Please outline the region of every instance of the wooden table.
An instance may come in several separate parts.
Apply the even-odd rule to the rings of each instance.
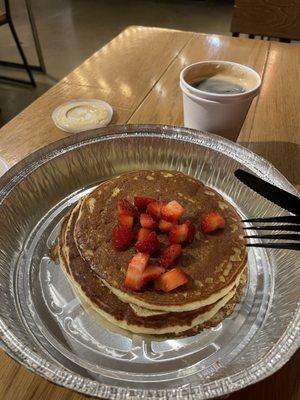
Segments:
[[[299,83],[300,47],[296,45],[160,29],[133,26],[124,31],[28,107],[0,130],[0,154],[12,165],[36,149],[68,135],[54,126],[50,117],[51,111],[61,103],[74,98],[101,98],[109,102],[114,109],[113,123],[157,123],[183,125],[181,95],[178,83],[179,72],[184,66],[195,61],[215,59],[228,60],[248,65],[260,73],[263,79],[262,91],[253,103],[240,133],[239,142],[269,160],[299,189],[300,185],[300,96]],[[78,400],[86,397],[52,384],[23,368],[1,352],[0,391],[0,400]],[[231,395],[229,399],[300,400],[300,353],[298,352],[287,365],[271,377],[257,384]]]

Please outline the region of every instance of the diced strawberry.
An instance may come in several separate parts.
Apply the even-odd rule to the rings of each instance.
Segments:
[[[154,283],[154,288],[157,290],[161,290],[165,292],[168,292],[174,290],[174,289],[187,283],[188,282],[188,278],[186,274],[180,267],[176,267],[166,272],[156,279]]]
[[[188,220],[183,223],[184,224],[178,225],[174,225],[170,231],[169,232],[169,242],[172,244],[185,242],[189,244],[193,242],[195,235],[196,227]]]
[[[159,250],[160,246],[160,242],[155,232],[151,232],[147,237],[142,240],[138,241],[135,245],[135,247],[138,251],[143,253],[152,254]]]
[[[183,214],[185,210],[184,209],[177,201],[172,201],[162,207],[161,212],[161,218],[169,222],[174,222],[179,220]]]
[[[159,219],[160,219],[161,213],[161,211],[162,207],[167,203],[165,202],[156,201],[149,203],[146,210],[148,214],[149,214]]]
[[[205,233],[209,233],[225,227],[225,222],[224,218],[220,215],[218,211],[214,210],[213,210],[208,213],[209,214],[204,215],[204,216],[200,222],[200,227],[202,232]]]
[[[138,253],[134,255],[129,264],[127,270],[124,284],[126,288],[133,290],[140,290],[142,286],[142,279],[143,273],[146,268],[149,261],[150,256],[148,254]]]
[[[143,228],[151,229],[155,229],[157,226],[157,222],[152,216],[148,214],[142,213],[140,216],[140,223]]]
[[[174,225],[173,223],[166,221],[162,219],[161,219],[159,223],[159,229],[160,231],[165,233],[170,231]]]
[[[142,286],[143,286],[148,283],[148,282],[156,279],[165,272],[165,268],[162,267],[158,265],[151,265],[147,266],[142,275]]]
[[[121,226],[125,226],[129,228],[130,229],[132,229],[134,221],[134,217],[133,217],[129,215],[122,214],[118,216],[118,221]]]
[[[140,241],[144,239],[148,236],[151,231],[150,229],[142,228],[140,228],[137,235],[137,241]]]
[[[112,234],[112,238],[113,244],[116,250],[121,251],[125,250],[130,244],[132,241],[132,233],[130,229],[128,227],[124,226],[120,226],[120,227],[114,229]]]
[[[137,213],[136,207],[127,200],[125,199],[119,199],[117,203],[117,207],[118,215],[128,215],[134,217],[136,217]]]
[[[194,225],[188,220],[184,222],[186,223],[184,224],[186,224],[188,228],[188,232],[186,242],[190,244],[193,242],[195,235],[196,229]]]
[[[189,228],[188,230],[188,225],[184,223],[185,224],[177,225],[173,226],[169,233],[169,240],[170,244],[173,244],[185,242],[187,240],[188,234]]]
[[[164,267],[168,267],[173,264],[174,261],[180,256],[181,252],[182,249],[180,244],[173,244],[168,246],[167,246],[160,257],[160,261],[162,266]]]
[[[148,205],[150,203],[155,201],[155,199],[147,197],[134,196],[134,204],[138,209],[141,212],[145,212]]]

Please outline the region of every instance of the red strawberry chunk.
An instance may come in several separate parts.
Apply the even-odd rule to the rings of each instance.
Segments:
[[[151,232],[145,239],[139,241],[135,244],[135,248],[140,252],[150,254],[152,254],[159,250],[160,246],[160,242],[155,232]]]
[[[200,228],[203,233],[209,233],[225,227],[225,222],[224,218],[220,215],[218,211],[214,210],[213,210],[208,213],[209,214],[204,215],[204,216],[200,222]]]
[[[155,199],[147,197],[134,196],[134,204],[138,209],[141,212],[145,212],[148,205],[150,203],[155,201]]]
[[[163,267],[168,267],[173,264],[174,261],[180,256],[182,249],[180,244],[172,244],[165,248],[161,256],[160,257],[160,262]]]
[[[174,225],[172,222],[164,221],[166,220],[161,219],[159,223],[159,229],[160,231],[165,233],[170,231]]]
[[[155,201],[150,203],[149,203],[146,210],[148,214],[149,214],[159,219],[160,219],[161,214],[161,210],[164,205],[166,204],[165,202]]]
[[[128,215],[134,217],[136,217],[137,213],[137,211],[134,205],[129,202],[128,200],[124,199],[120,199],[117,203],[117,207],[118,215]]]
[[[134,217],[133,217],[129,215],[122,214],[118,216],[118,219],[119,225],[129,227],[127,228],[132,229],[134,221]]]
[[[165,292],[168,292],[173,290],[178,287],[182,286],[188,282],[188,278],[186,274],[180,267],[176,267],[162,274],[160,277],[155,280],[154,284],[154,288],[157,290],[161,290]]]
[[[125,250],[130,244],[132,241],[132,233],[130,229],[128,227],[124,226],[120,226],[120,227],[114,229],[112,234],[112,238],[113,244],[116,250],[121,251]]]
[[[142,228],[140,228],[137,235],[137,241],[140,241],[144,239],[148,236],[151,231],[150,229]]]
[[[140,223],[143,228],[151,229],[155,229],[157,226],[157,222],[152,216],[148,214],[142,213],[140,216]]]
[[[193,242],[195,235],[196,229],[194,225],[188,220],[184,222],[186,223],[184,224],[186,224],[188,228],[188,232],[186,242],[190,244]]]
[[[177,201],[172,201],[162,207],[161,212],[161,218],[169,222],[175,222],[179,220],[183,214],[185,210],[184,209]]]
[[[185,224],[177,225],[173,226],[169,233],[169,240],[170,244],[174,244],[181,243],[186,241],[188,236],[188,225],[184,223]]]
[[[148,254],[138,253],[134,255],[129,264],[127,270],[124,284],[126,288],[136,291],[141,289],[143,283],[142,279],[143,273],[144,272],[149,261],[150,256]]]
[[[142,284],[143,286],[149,282],[150,281],[152,281],[156,279],[165,272],[165,268],[162,267],[158,265],[150,265],[148,266],[147,266],[142,275]]]

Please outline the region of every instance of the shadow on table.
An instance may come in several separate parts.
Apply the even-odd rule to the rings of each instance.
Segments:
[[[241,142],[239,144],[243,145],[257,154],[263,157],[273,164],[293,185],[297,187],[298,191],[300,190],[300,145],[296,143],[288,142],[274,142],[252,142],[251,143]]]
[[[287,364],[274,374],[260,382],[232,394],[225,398],[228,400],[284,400],[282,399],[291,400],[298,400],[300,391],[300,382],[299,378],[300,374],[300,350],[298,350]]]

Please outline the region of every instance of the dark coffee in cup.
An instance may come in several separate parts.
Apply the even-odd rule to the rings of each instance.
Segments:
[[[185,76],[185,81],[194,88],[203,92],[222,95],[231,95],[244,93],[252,89],[257,84],[256,80],[243,69],[234,64],[224,64],[216,62],[209,64],[203,63],[188,71]]]
[[[224,94],[234,94],[243,93],[247,90],[241,84],[220,77],[216,76],[208,77],[196,81],[190,84],[195,88],[209,93]]]

